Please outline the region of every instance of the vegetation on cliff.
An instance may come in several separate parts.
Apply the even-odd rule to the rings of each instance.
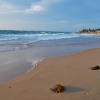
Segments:
[[[100,29],[84,29],[82,30],[81,30],[77,33],[89,33],[100,34]]]

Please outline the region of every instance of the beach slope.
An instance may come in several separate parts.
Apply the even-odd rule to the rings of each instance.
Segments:
[[[29,72],[22,75],[10,81],[0,85],[0,100],[100,100],[100,70],[91,70],[91,67],[98,65],[100,66],[100,48],[95,49],[85,50],[85,51],[74,54],[63,56],[52,58],[48,58],[39,63],[38,64],[34,69]],[[54,93],[54,92],[50,90],[55,84],[60,84],[64,86],[66,90],[64,92],[60,93]]]

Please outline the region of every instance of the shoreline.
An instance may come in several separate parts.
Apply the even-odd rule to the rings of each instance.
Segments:
[[[4,52],[0,53],[0,83],[3,83],[8,81],[12,79],[25,73],[33,68],[36,63],[46,58],[56,57],[70,54],[76,53],[90,48],[93,47],[94,44],[82,46],[80,44],[78,45],[71,45],[65,46],[49,47],[45,47],[47,48],[41,47],[37,47],[29,48],[22,50],[18,50],[14,51]],[[94,48],[95,48],[99,46],[94,46]]]
[[[100,33],[88,32],[76,32],[79,34],[89,34],[100,35]]]
[[[32,51],[33,51],[33,48],[28,48],[23,50],[17,50],[17,51],[8,51],[8,52],[3,52],[2,53],[0,52],[1,55],[1,58],[0,59],[1,59],[1,63],[7,63],[8,64],[8,68],[10,68],[10,69],[8,69],[6,68],[7,66],[2,66],[5,67],[6,70],[8,70],[7,73],[5,73],[2,71],[2,68],[1,68],[1,72],[0,73],[2,73],[3,72],[4,74],[3,76],[4,76],[4,78],[2,77],[3,78],[3,82],[2,79],[0,78],[1,80],[0,80],[0,84],[3,84],[10,81],[10,80],[15,79],[20,76],[31,71],[32,70],[37,66],[37,64],[48,58],[55,58],[55,57],[65,56],[66,55],[67,56],[68,55],[76,54],[84,51],[89,49],[83,49],[82,50],[80,49],[80,50],[77,50],[73,52],[62,53],[62,55],[61,54],[60,55],[57,54],[57,55],[54,56],[54,55],[52,56],[52,54],[54,54],[53,52],[50,57],[47,56],[47,57],[43,57],[42,58],[40,57],[38,58],[38,60],[35,59],[33,59],[33,57],[31,57],[31,53],[33,53]],[[20,56],[19,57],[17,56],[17,58],[16,58],[16,55],[23,55],[23,54],[26,54],[24,55],[25,57],[21,57]],[[8,56],[7,59],[2,62],[2,56],[4,60],[6,55]],[[10,59],[10,65],[11,65],[11,68],[10,68],[10,66],[9,66],[9,59]],[[26,61],[27,59],[31,59],[29,61]],[[13,74],[16,71],[17,71],[17,73],[16,74]],[[9,71],[11,72],[11,75],[9,74]],[[9,56],[11,56],[11,58],[8,58]],[[5,74],[6,74],[6,77],[5,77]],[[89,48],[90,50],[91,48]],[[27,59],[25,57],[27,57]],[[21,59],[23,59],[22,61]],[[20,66],[22,67],[20,68]],[[13,68],[13,70],[11,68]],[[23,70],[22,72],[21,70]],[[0,74],[2,76],[2,74]],[[33,62],[32,59],[33,59]],[[37,49],[35,48],[37,50]],[[7,60],[8,59],[8,61]],[[16,60],[16,59],[18,59]],[[17,60],[19,60],[17,61]],[[21,63],[21,62],[23,62]],[[31,62],[29,63],[29,62]],[[17,64],[17,63],[19,63]],[[19,65],[19,67],[18,66]],[[93,48],[94,49],[94,48]],[[35,53],[35,52],[34,52]],[[24,58],[24,59],[23,58]],[[1,64],[2,65],[2,64]],[[29,68],[28,67],[29,67]],[[19,71],[20,70],[20,71]],[[14,72],[13,71],[14,71]],[[19,71],[19,72],[18,72]],[[6,80],[5,80],[6,79]]]
[[[67,56],[67,55],[76,54],[80,52],[83,52],[85,50],[78,51],[73,53],[68,53],[68,54],[60,55],[60,56],[53,56],[53,57],[42,58],[42,59],[38,60],[38,62],[35,63],[33,66],[31,66],[31,68],[26,70],[25,72],[22,72],[16,76],[13,76],[12,78],[9,79],[8,77],[7,80],[4,81],[4,82],[0,82],[0,86],[1,84],[5,84],[5,83],[17,78],[17,77],[20,77],[22,75],[30,72],[31,70],[34,70],[35,67],[38,65],[38,63],[42,62],[44,60],[48,58],[55,58],[55,57],[65,56],[66,55]],[[18,51],[8,51],[8,52],[0,52],[2,54],[3,53],[4,56],[9,54],[10,55],[10,54],[13,54],[13,53],[16,54],[16,52],[17,52],[19,55],[20,53],[18,53],[18,52],[21,52],[22,50],[18,50]],[[32,50],[31,48],[27,48],[26,50],[24,50],[24,53],[25,51],[29,51],[29,49]],[[13,58],[15,57],[15,55],[13,55],[14,57]],[[5,53],[7,53],[5,54]],[[9,53],[11,53],[9,54]],[[12,57],[11,57],[12,58]],[[19,62],[20,63],[20,62]],[[25,62],[24,63],[25,63]],[[14,65],[13,66],[14,66]]]
[[[63,100],[61,99],[65,100],[67,98],[70,100],[75,100],[73,99],[80,100],[86,100],[99,99],[99,96],[100,92],[98,88],[99,88],[99,84],[100,82],[99,80],[100,70],[94,71],[93,72],[90,68],[94,66],[99,65],[100,67],[100,60],[99,62],[100,56],[100,48],[93,48],[95,49],[90,49],[82,51],[77,53],[66,55],[61,56],[57,57],[49,58],[44,59],[42,62],[37,63],[36,67],[32,70],[20,76],[16,77],[16,79],[13,79],[3,84],[0,84],[0,94],[2,94],[0,97],[1,100],[14,100],[12,99],[19,100],[23,100],[21,99],[27,100],[29,99],[42,100],[46,99],[51,100],[56,100],[54,99]],[[66,91],[60,94],[53,93],[50,89],[52,87],[56,84],[58,84],[58,83],[63,85],[66,87]]]

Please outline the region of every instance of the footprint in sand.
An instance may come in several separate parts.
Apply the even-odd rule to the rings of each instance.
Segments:
[[[92,93],[91,91],[89,92],[84,93],[84,95],[88,95]]]

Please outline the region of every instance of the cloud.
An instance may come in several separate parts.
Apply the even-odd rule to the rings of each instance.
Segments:
[[[0,2],[0,8],[3,9],[10,9],[15,8],[13,6],[9,4],[4,2]]]
[[[60,23],[67,23],[69,22],[65,20],[61,20]]]
[[[41,1],[31,3],[29,7],[26,6],[27,8],[24,7],[24,9],[22,5],[22,7],[20,6],[19,8],[19,5],[13,4],[9,4],[11,3],[1,1],[0,4],[0,14],[6,14],[10,13],[8,14],[13,13],[29,13],[27,14],[32,13],[41,13],[47,10],[47,8],[51,5],[60,1],[64,1],[62,0],[39,0]]]
[[[42,12],[47,10],[45,9],[50,5],[59,1],[62,1],[60,0],[39,0],[41,1],[32,3],[31,7],[25,10],[24,12],[27,13]]]
[[[41,5],[35,4],[37,5],[32,4],[32,6],[28,9],[27,9],[23,12],[27,13],[31,13],[44,11],[44,7]]]
[[[13,12],[13,10],[16,8],[14,6],[8,3],[4,2],[0,2],[0,14],[7,14]]]

